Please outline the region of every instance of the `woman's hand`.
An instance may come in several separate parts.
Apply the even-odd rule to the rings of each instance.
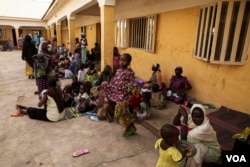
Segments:
[[[187,121],[188,115],[185,108],[181,107],[180,107],[176,115],[173,120],[173,124],[177,126],[178,126],[182,125],[181,121],[181,117],[182,115],[184,119],[183,120],[184,122],[183,123],[187,124]]]
[[[45,103],[46,105],[47,99],[47,94],[45,92],[41,99],[38,103],[38,107],[40,107],[44,105]]]
[[[178,90],[176,91],[178,96],[185,97],[186,97],[186,94],[184,90]]]
[[[178,114],[182,115],[184,118],[187,118],[188,116],[186,109],[182,107],[180,107],[178,111]]]

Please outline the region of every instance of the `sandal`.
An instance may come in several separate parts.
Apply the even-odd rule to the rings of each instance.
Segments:
[[[87,154],[90,152],[88,151],[90,150],[86,149],[82,148],[84,149],[78,149],[74,152],[72,156],[75,157],[77,157],[81,155]]]
[[[16,111],[10,114],[12,115],[9,116],[16,117],[20,117],[25,115],[23,114],[22,114],[18,111]]]
[[[125,137],[132,136],[136,134],[136,129],[133,128],[127,132],[124,132],[123,135]]]

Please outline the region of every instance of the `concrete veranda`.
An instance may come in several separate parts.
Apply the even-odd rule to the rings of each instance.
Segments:
[[[11,52],[0,52],[0,105],[1,109],[0,126],[1,133],[0,138],[0,158],[1,166],[6,167],[16,167],[27,166],[34,167],[38,166],[53,167],[98,167],[102,166],[115,167],[151,167],[155,166],[158,156],[158,151],[154,149],[155,142],[158,138],[158,131],[163,124],[167,123],[171,123],[174,116],[179,106],[172,103],[169,103],[166,109],[160,110],[153,110],[150,120],[144,122],[143,125],[136,124],[137,130],[137,135],[126,138],[122,136],[124,129],[116,123],[109,123],[106,121],[95,122],[90,120],[87,116],[62,121],[54,123],[45,122],[31,119],[27,116],[19,117],[11,117],[10,115],[15,109],[16,102],[18,96],[32,97],[36,106],[38,100],[38,96],[33,94],[36,90],[35,79],[28,79],[25,75],[25,62],[21,60],[21,50],[14,50]],[[90,150],[90,153],[76,158],[72,158],[72,153],[79,148],[86,148]],[[63,85],[72,81],[70,80],[62,80]]]
[[[38,103],[38,99],[34,92],[36,89],[35,80],[27,78],[24,73],[25,63],[21,59],[21,51],[15,50],[11,52],[0,52],[0,108],[1,106],[0,129],[1,133],[0,138],[0,149],[1,147],[0,158],[1,166],[6,167],[15,167],[28,166],[32,167],[41,166],[51,167],[55,166],[60,167],[78,167],[82,166],[86,167],[103,166],[116,167],[114,166],[135,167],[141,166],[146,167],[151,167],[155,165],[158,157],[158,153],[154,148],[154,143],[158,138],[141,125],[137,125],[138,133],[134,136],[126,138],[122,136],[123,128],[117,124],[104,121],[95,122],[90,120],[87,116],[72,119],[54,123],[45,122],[31,119],[27,116],[19,117],[11,117],[10,115],[15,109],[16,100],[18,96],[22,96],[33,97]],[[88,148],[91,153],[75,158],[72,157],[72,153],[78,148]]]

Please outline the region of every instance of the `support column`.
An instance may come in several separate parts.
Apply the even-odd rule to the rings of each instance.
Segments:
[[[46,40],[52,39],[51,38],[50,29],[49,25],[46,29],[47,30],[47,34],[46,32],[47,36]]]
[[[67,18],[68,20],[68,29],[69,39],[68,39],[70,47],[70,51],[73,53],[75,46],[75,15],[70,14],[70,16],[69,14]]]
[[[63,45],[62,44],[61,31],[61,21],[57,21],[56,24],[56,32],[57,42],[57,46]]]
[[[17,48],[20,49],[21,49],[18,44],[19,36],[19,27],[15,27],[15,31],[17,44]],[[14,45],[14,44],[13,43],[13,45]]]
[[[114,37],[115,39],[114,32],[114,10],[115,0],[111,0],[107,1],[103,0],[98,0],[100,8],[101,22],[101,72],[106,64],[107,64],[113,67],[113,47],[115,46],[115,42]]]
[[[50,39],[55,35],[54,32],[54,25],[51,25],[50,28],[50,38],[48,39]]]

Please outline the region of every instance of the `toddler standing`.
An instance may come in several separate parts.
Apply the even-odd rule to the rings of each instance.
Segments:
[[[38,93],[40,99],[41,93],[43,90],[48,88],[47,77],[47,70],[49,65],[49,61],[46,56],[47,55],[45,55],[41,53],[38,54],[33,57],[34,59],[34,71],[36,79],[36,83],[38,87]]]
[[[178,143],[179,139],[179,130],[174,126],[169,124],[165,124],[160,130],[160,132],[161,138],[156,141],[155,145],[155,149],[158,149],[159,151],[159,157],[157,162],[156,167],[178,167],[178,161],[182,160],[183,156],[181,152],[176,148],[176,144]]]

